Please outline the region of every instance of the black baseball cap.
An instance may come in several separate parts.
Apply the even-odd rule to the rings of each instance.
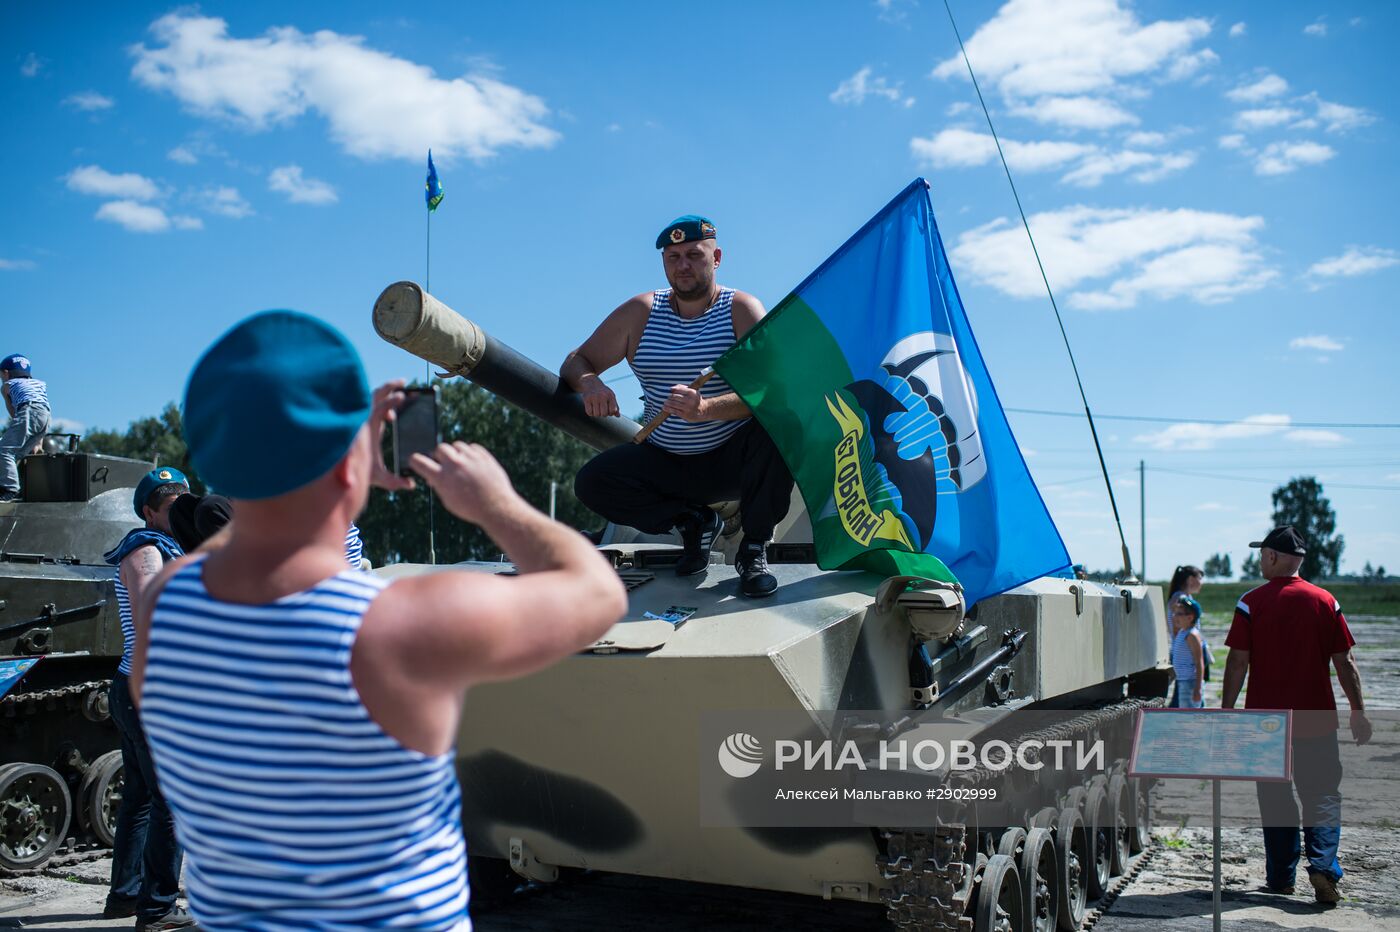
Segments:
[[[1273,528],[1261,541],[1251,542],[1248,547],[1255,548],[1268,548],[1280,553],[1295,556],[1305,556],[1307,552],[1303,538],[1291,524]]]

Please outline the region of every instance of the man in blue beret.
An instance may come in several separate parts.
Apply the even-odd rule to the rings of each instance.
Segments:
[[[452,515],[480,526],[513,560],[520,575],[509,577],[458,568],[390,579],[347,568],[346,537],[372,486],[407,492],[415,483],[388,470],[380,453],[383,428],[406,399],[399,381],[370,392],[358,354],[342,334],[318,319],[288,310],[255,315],[229,331],[200,358],[187,384],[183,407],[185,438],[199,475],[231,500],[236,517],[207,551],[170,564],[137,608],[132,688],[190,866],[186,879],[190,908],[204,929],[379,928],[468,929],[466,859],[454,746],[468,686],[530,674],[597,641],[627,610],[626,592],[616,572],[581,535],[537,512],[517,494],[503,468],[480,446],[448,442],[409,463]]]
[[[33,378],[30,360],[23,355],[13,354],[0,361],[0,384],[10,422],[0,439],[0,503],[12,501],[19,496],[18,458],[30,453],[48,429],[50,414],[46,383]]]
[[[789,507],[794,480],[770,438],[734,390],[716,373],[698,388],[691,387],[707,368],[762,318],[766,310],[755,296],[717,284],[716,273],[722,258],[714,224],[703,216],[686,214],[663,229],[656,242],[669,288],[639,293],[614,310],[561,367],[560,377],[581,394],[587,414],[598,417],[620,414],[615,395],[600,376],[625,358],[643,388],[646,420],[668,414],[641,444],[626,443],[597,455],[576,476],[575,491],[581,502],[607,520],[652,534],[679,530],[684,549],[675,572],[682,577],[704,573],[723,521],[706,503],[739,500],[744,535],[735,558],[741,593],[751,598],[771,595],[778,585],[766,561],[766,546]]]
[[[109,709],[120,734],[124,779],[121,803],[117,816],[110,885],[103,916],[109,918],[137,917],[137,928],[145,930],[181,929],[195,924],[187,912],[176,904],[182,855],[176,839],[172,814],[158,785],[148,742],[130,693],[129,682],[134,641],[132,604],[143,597],[166,563],[184,554],[172,531],[171,516],[176,501],[190,490],[185,474],[172,467],[156,467],[143,476],[133,494],[133,509],[145,526],[130,532],[104,558],[116,568],[115,586],[124,643],[122,656],[109,688]]]

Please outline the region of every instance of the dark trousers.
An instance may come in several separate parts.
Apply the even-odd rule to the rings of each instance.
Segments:
[[[743,531],[748,540],[770,541],[775,527],[788,511],[794,481],[771,439],[756,420],[750,419],[721,446],[709,452],[689,455],[670,453],[651,443],[623,444],[600,453],[581,469],[575,479],[575,494],[584,505],[609,521],[652,534],[666,533],[676,525],[677,518],[689,507],[737,499],[740,503]]]
[[[116,827],[109,901],[136,901],[140,918],[160,918],[174,907],[178,891],[182,854],[175,837],[173,818],[157,785],[155,769],[145,735],[130,693],[127,675],[119,672],[114,675],[109,694],[109,708],[121,735],[124,787]]]
[[[1342,773],[1336,733],[1332,731],[1324,736],[1293,739],[1293,783],[1256,783],[1262,819],[1266,859],[1266,879],[1269,887],[1293,887],[1301,851],[1299,838],[1300,810],[1294,799],[1294,788],[1302,805],[1301,822],[1309,872],[1321,872],[1338,881],[1343,873],[1337,857],[1341,826],[1341,803],[1340,784]]]

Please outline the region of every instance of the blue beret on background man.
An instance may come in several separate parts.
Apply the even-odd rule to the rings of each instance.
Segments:
[[[159,487],[169,484],[176,484],[183,485],[188,489],[189,483],[187,477],[179,469],[168,467],[158,467],[149,471],[138,484],[133,495],[133,506],[136,516],[145,520],[144,508],[151,494]]]
[[[249,317],[224,334],[198,361],[186,386],[183,411],[184,430],[191,458],[203,480],[232,499],[257,500],[274,498],[299,488],[323,475],[342,458],[371,413],[371,394],[359,356],[348,340],[334,328],[310,315],[288,310],[270,310]]]
[[[663,230],[656,240],[656,249],[663,249],[669,245],[677,245],[682,243],[716,238],[716,230],[714,224],[708,218],[697,215],[684,215],[676,219]]]

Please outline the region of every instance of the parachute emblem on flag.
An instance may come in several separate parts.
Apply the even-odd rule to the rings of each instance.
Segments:
[[[845,387],[868,419],[869,431],[861,461],[870,472],[863,482],[873,500],[891,502],[902,517],[914,549],[921,550],[932,540],[938,496],[963,493],[986,476],[986,464],[977,427],[977,405],[975,392],[950,335],[927,331],[908,335],[893,346],[882,360],[883,380],[862,379]]]

